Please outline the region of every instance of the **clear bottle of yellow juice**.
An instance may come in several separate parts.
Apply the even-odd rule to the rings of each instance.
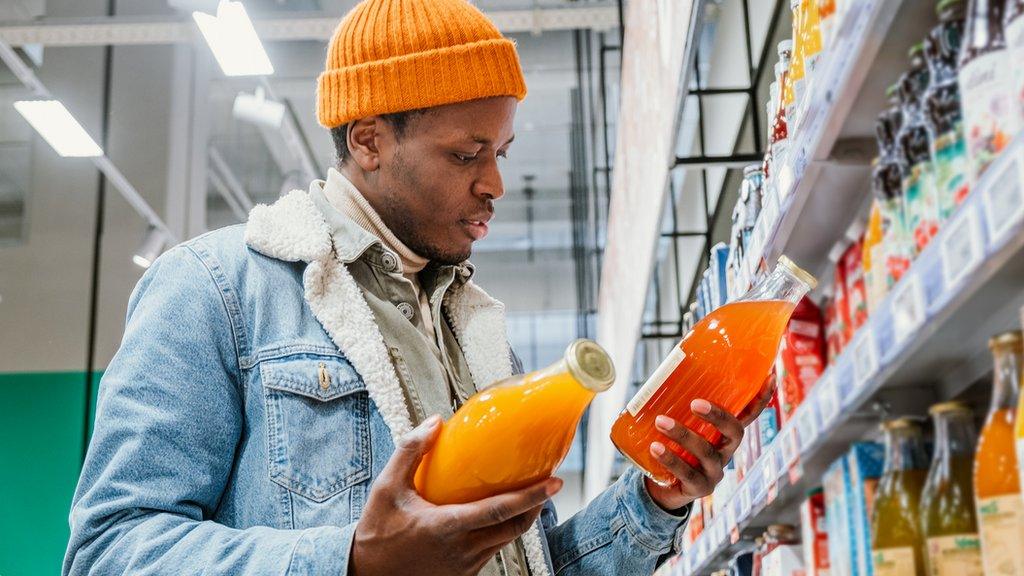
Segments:
[[[475,394],[445,423],[433,448],[424,457],[415,475],[415,486],[422,497],[435,504],[464,503],[528,486],[551,476],[567,454],[579,422],[586,408],[597,393],[607,390],[614,382],[615,372],[610,358],[600,346],[589,340],[576,340],[568,348],[563,358],[546,368],[499,382]]]
[[[994,383],[991,407],[980,436],[974,464],[974,483],[984,571],[985,575],[1024,576],[1024,509],[1014,444],[1014,430],[1021,373],[1024,340],[1019,330],[992,337],[989,344],[994,360]]]
[[[925,481],[928,466],[920,427],[910,419],[901,418],[885,422],[882,426],[885,437],[885,461],[883,475],[879,482],[871,520],[871,533],[872,557],[875,576],[925,576],[924,551],[925,545],[920,523],[919,500]]]
[[[972,466],[977,439],[973,412],[961,402],[946,402],[932,406],[929,411],[933,419],[935,432],[935,448],[925,487],[921,497],[921,526],[926,542],[926,563],[931,576],[982,576],[981,552],[973,496]]]

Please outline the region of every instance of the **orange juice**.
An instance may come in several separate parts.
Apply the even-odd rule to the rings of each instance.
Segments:
[[[620,451],[657,483],[669,485],[676,479],[650,452],[651,443],[658,440],[693,466],[697,464],[696,458],[668,439],[653,426],[657,415],[666,415],[716,445],[720,440],[720,434],[714,426],[693,414],[689,404],[696,399],[705,399],[738,416],[761,392],[776,357],[781,339],[796,304],[816,282],[812,277],[783,256],[775,271],[738,301],[727,304],[712,312],[691,329],[629,403],[613,425],[611,439]]]
[[[606,352],[591,340],[577,340],[570,345],[562,359],[547,368],[499,382],[475,394],[445,423],[433,448],[422,460],[415,477],[416,490],[427,500],[435,504],[466,503],[504,492],[520,489],[550,477],[569,451],[576,428],[586,408],[597,393],[606,390],[614,381],[614,368]]]
[[[1024,576],[1024,501],[1021,497],[1021,490],[1014,444],[1014,430],[1018,390],[1021,377],[1021,365],[1023,353],[1021,331],[1004,333],[993,338],[989,344],[994,356],[994,386],[991,408],[979,438],[974,465],[974,485],[984,568],[984,573],[1014,576]]]

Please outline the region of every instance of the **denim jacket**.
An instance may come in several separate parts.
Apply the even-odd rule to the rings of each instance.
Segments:
[[[410,417],[382,336],[323,216],[307,191],[292,191],[271,206],[256,206],[247,224],[212,232],[169,250],[146,272],[130,298],[123,341],[102,378],[95,427],[70,512],[71,535],[62,574],[205,574],[346,575],[353,533],[373,483],[393,451],[395,439],[411,430]],[[667,513],[652,501],[637,470],[631,469],[580,512],[559,526],[550,507],[522,538],[532,576],[623,574],[651,574],[684,518]],[[504,307],[469,280],[447,296],[445,306],[477,387],[511,375],[513,361],[506,338]]]

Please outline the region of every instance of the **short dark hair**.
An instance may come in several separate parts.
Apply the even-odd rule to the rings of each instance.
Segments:
[[[347,136],[350,124],[347,124],[330,129],[330,133],[335,146],[337,166],[340,168],[348,159],[351,155],[347,142]],[[414,116],[423,114],[427,111],[425,109],[414,110],[380,115],[384,120],[390,124],[398,138],[403,137],[406,133],[410,119]]]

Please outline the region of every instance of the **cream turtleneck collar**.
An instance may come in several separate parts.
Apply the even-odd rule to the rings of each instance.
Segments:
[[[338,170],[330,168],[323,190],[325,197],[333,207],[379,239],[386,248],[398,255],[402,265],[402,274],[408,277],[416,275],[427,266],[429,260],[417,254],[403,243],[386,225],[375,210],[356,187]]]

